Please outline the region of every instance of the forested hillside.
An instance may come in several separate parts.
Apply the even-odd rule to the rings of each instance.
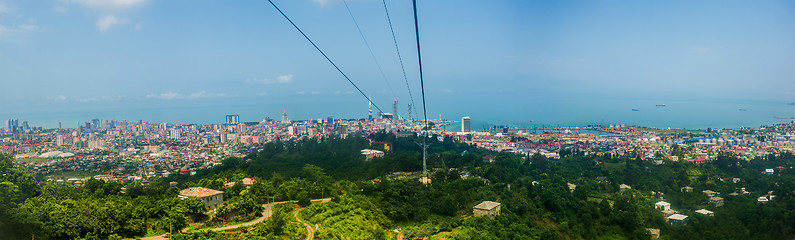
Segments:
[[[429,161],[432,183],[426,186],[418,181],[416,172],[421,170],[422,155],[416,137],[398,138],[391,134],[380,133],[369,136],[373,142],[390,142],[393,149],[367,162],[358,151],[365,148],[384,150],[382,144],[371,145],[369,139],[357,137],[276,141],[253,148],[247,157],[226,159],[221,165],[189,175],[175,175],[146,184],[88,180],[82,188],[37,182],[25,170],[14,166],[10,156],[3,155],[0,164],[0,230],[9,239],[57,239],[138,237],[174,231],[174,239],[305,239],[309,234],[318,239],[350,238],[355,239],[514,239],[650,239],[648,228],[659,229],[662,239],[792,239],[795,233],[795,176],[792,172],[795,160],[792,154],[773,155],[746,162],[724,153],[717,160],[701,164],[669,161],[656,165],[634,156],[616,157],[609,154],[588,155],[575,151],[564,150],[560,159],[490,152],[446,139],[430,138]],[[206,209],[194,200],[180,200],[177,196],[179,189],[200,186],[224,191],[225,205],[214,213],[205,214]],[[217,226],[248,221],[260,216],[263,203],[295,200],[274,206],[272,216],[260,224],[222,234],[207,230]],[[473,216],[472,207],[485,200],[501,203],[501,214],[494,219]],[[654,205],[665,200],[678,212],[690,216],[686,224],[671,224]],[[719,207],[710,204],[702,190],[718,191],[726,204]],[[765,169],[780,166],[784,169],[773,175],[761,174]],[[767,204],[758,204],[757,196],[776,195]],[[227,183],[238,182],[246,177],[256,180],[251,186]],[[176,234],[192,223],[196,226],[194,233]],[[694,213],[700,208],[714,211],[714,217]],[[494,163],[483,162],[482,156],[495,155]],[[732,195],[743,187],[750,193]],[[309,202],[321,198],[331,198],[329,202]],[[632,189],[620,190],[620,184],[630,185]],[[683,187],[693,187],[692,193],[683,191]]]

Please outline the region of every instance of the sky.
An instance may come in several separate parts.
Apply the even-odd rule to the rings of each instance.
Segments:
[[[667,127],[738,126],[782,122],[773,116],[795,116],[795,56],[795,1],[517,1],[421,0],[417,3],[428,118],[456,119],[471,115],[474,122],[522,124],[538,123],[583,125],[599,121]],[[54,128],[60,120],[67,126],[94,118],[182,123],[222,123],[226,114],[241,114],[241,121],[259,121],[266,117],[278,119],[285,110],[292,119],[323,118],[331,115],[341,118],[365,118],[368,101],[266,1],[146,0],[46,0],[32,1],[0,0],[0,119],[15,118]],[[371,56],[342,0],[273,0],[383,111],[390,112],[393,99],[399,99],[401,115],[407,115],[407,104],[413,102],[419,107],[413,113],[421,118],[421,95],[411,1],[386,0],[407,76],[405,81],[381,0],[350,0],[346,2],[373,52]],[[749,110],[739,117],[737,108]],[[382,66],[383,77],[372,57]],[[667,104],[665,111],[653,105]]]

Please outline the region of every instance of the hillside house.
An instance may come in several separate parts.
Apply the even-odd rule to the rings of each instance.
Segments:
[[[701,192],[703,193],[703,194],[708,197],[713,197],[717,195],[719,193],[711,190],[705,190]]]
[[[364,155],[366,161],[369,161],[376,157],[382,157],[384,156],[384,152],[379,150],[367,149],[363,149],[362,151],[361,149],[361,154]]]
[[[687,219],[688,217],[687,215],[677,214],[673,214],[667,218],[670,224],[686,224]]]
[[[577,186],[577,185],[571,183],[567,183],[568,189],[571,190],[569,191],[573,193],[575,190]]]
[[[486,216],[493,219],[494,218],[499,215],[500,215],[500,211],[501,203],[490,201],[484,201],[479,204],[473,207],[473,212],[475,217]]]
[[[255,180],[254,180],[250,178],[246,178],[242,179],[242,181],[244,185],[249,186],[253,184],[254,184]]]
[[[714,205],[717,206],[723,206],[724,204],[724,199],[722,197],[718,197],[716,196],[714,197],[710,197],[709,199],[709,203]]]
[[[185,199],[191,197],[198,197],[205,201],[205,205],[208,209],[213,210],[223,205],[224,196],[222,191],[215,190],[202,187],[191,187],[180,191],[179,196],[180,199]]]
[[[630,186],[625,184],[621,184],[620,187],[620,192],[626,191],[627,190],[631,190],[631,187]]]
[[[655,204],[655,208],[661,211],[665,211],[670,209],[671,205],[670,203],[664,201],[660,201]]]
[[[650,228],[646,228],[649,232],[651,236],[651,239],[654,240],[659,239],[660,235],[660,229]]]
[[[697,210],[694,212],[707,216],[714,216],[714,212],[704,209],[699,209],[701,210]]]

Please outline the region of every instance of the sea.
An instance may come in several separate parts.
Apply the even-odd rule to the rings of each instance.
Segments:
[[[444,127],[449,131],[460,131],[460,118],[468,115],[471,119],[471,130],[480,131],[496,126],[532,128],[584,127],[598,125],[613,125],[640,126],[658,128],[681,128],[694,129],[756,127],[792,122],[791,117],[795,116],[795,105],[787,102],[760,101],[754,102],[686,101],[669,100],[665,101],[641,100],[637,101],[555,101],[540,103],[532,103],[490,104],[486,107],[475,104],[460,104],[440,102],[428,108],[428,118],[455,121]],[[291,120],[322,119],[332,116],[337,119],[362,119],[367,117],[367,106],[352,107],[341,104],[329,105],[303,102],[289,105],[279,104],[221,104],[201,106],[141,106],[121,108],[88,109],[73,111],[43,108],[43,110],[30,109],[16,112],[0,112],[0,119],[15,118],[27,122],[32,126],[42,126],[46,128],[57,128],[60,122],[62,128],[71,128],[95,118],[102,120],[123,120],[156,123],[166,122],[176,124],[202,124],[206,123],[223,124],[227,114],[240,115],[241,122],[259,122],[266,118],[280,120],[282,113],[286,111]],[[415,114],[415,118],[422,118],[423,114]]]

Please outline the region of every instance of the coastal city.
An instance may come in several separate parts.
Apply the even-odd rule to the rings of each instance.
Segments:
[[[424,122],[420,120],[393,118],[398,113],[383,113],[375,119],[372,114],[366,119],[336,119],[332,116],[307,120],[290,120],[285,110],[280,120],[266,118],[259,122],[239,122],[239,115],[226,115],[224,124],[186,124],[152,123],[140,121],[92,119],[71,128],[43,129],[15,119],[8,119],[4,128],[0,132],[0,152],[14,154],[17,164],[26,168],[44,181],[57,182],[81,183],[94,176],[125,181],[139,181],[176,174],[192,174],[201,169],[212,168],[228,157],[243,157],[257,146],[272,141],[302,138],[326,138],[334,136],[344,138],[350,135],[364,136],[381,131],[405,137],[423,133]],[[526,128],[496,127],[483,132],[472,131],[469,117],[462,117],[461,121],[429,120],[431,127],[427,133],[440,139],[450,138],[455,141],[498,152],[504,151],[528,156],[537,153],[552,159],[559,158],[561,151],[578,151],[588,154],[609,154],[613,156],[623,156],[631,152],[643,160],[662,165],[664,160],[698,162],[714,160],[719,152],[730,152],[747,161],[773,154],[790,151],[795,147],[795,124],[791,123],[755,128],[693,130],[681,129],[657,129],[617,124],[564,128]],[[383,155],[383,151],[362,149],[363,158],[371,159],[373,153]],[[456,131],[445,130],[444,125],[459,122],[462,127]],[[672,145],[687,151],[672,155]]]
[[[415,1],[304,0],[300,1],[0,0],[0,240],[302,240],[325,239],[378,240],[548,240],[795,239],[795,67],[795,1]]]

